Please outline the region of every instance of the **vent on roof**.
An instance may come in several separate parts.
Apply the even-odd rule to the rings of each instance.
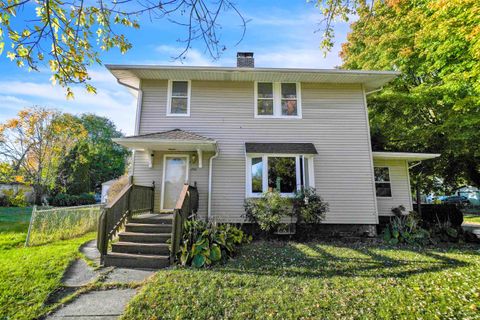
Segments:
[[[254,68],[254,53],[252,52],[238,52],[237,55],[237,67],[242,68]]]

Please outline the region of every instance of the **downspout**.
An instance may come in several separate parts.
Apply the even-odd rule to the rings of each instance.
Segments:
[[[371,91],[365,92],[365,95],[368,95],[372,93],[378,92],[382,90],[383,90],[383,86],[381,87],[378,89],[376,89]]]
[[[208,195],[207,214],[207,221],[211,221],[212,215],[211,205],[212,199],[212,185],[213,165],[213,160],[218,157],[219,153],[218,145],[216,143],[215,148],[215,153],[209,160],[209,166]]]

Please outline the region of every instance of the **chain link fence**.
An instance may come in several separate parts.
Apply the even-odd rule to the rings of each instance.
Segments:
[[[66,207],[62,207],[50,209],[41,209],[34,207],[32,213],[25,246],[29,246],[38,245],[54,241],[74,238],[97,229],[98,220],[104,205],[85,205],[87,206]]]

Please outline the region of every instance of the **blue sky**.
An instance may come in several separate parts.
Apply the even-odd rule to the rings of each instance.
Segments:
[[[316,31],[322,18],[318,9],[312,4],[301,0],[293,1],[259,1],[237,0],[237,4],[244,17],[249,20],[245,36],[242,42],[235,46],[241,34],[240,21],[234,17],[233,13],[226,13],[222,18],[221,40],[228,47],[219,60],[213,61],[204,50],[202,43],[194,43],[182,65],[206,65],[235,66],[236,51],[253,51],[255,55],[255,65],[261,67],[332,68],[341,64],[338,54],[342,42],[344,42],[349,28],[347,23],[336,23],[336,43],[333,51],[324,58],[319,46],[321,39],[321,33]],[[50,85],[50,74],[44,67],[42,72],[29,72],[25,69],[18,68],[3,55],[0,58],[0,122],[12,117],[22,108],[36,105],[49,107],[76,114],[87,112],[109,117],[125,134],[133,134],[135,109],[135,98],[127,89],[117,84],[115,80],[103,66],[96,66],[91,69],[92,83],[97,89],[97,95],[88,94],[82,87],[74,88],[75,100],[66,100],[64,89]],[[171,59],[182,50],[182,44],[176,40],[185,36],[185,29],[164,19],[151,22],[147,20],[141,22],[141,29],[128,31],[128,38],[134,47],[123,56],[115,49],[101,55],[104,63],[121,64],[182,64]]]

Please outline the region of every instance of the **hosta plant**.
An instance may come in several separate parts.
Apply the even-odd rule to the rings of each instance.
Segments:
[[[401,243],[416,244],[423,244],[430,241],[430,232],[420,227],[420,219],[415,212],[410,212],[406,213],[406,207],[400,206],[398,207],[392,208],[393,217],[391,217],[390,222],[383,231],[383,237],[386,242],[393,245]]]
[[[234,255],[239,245],[250,242],[252,236],[247,236],[243,231],[233,226],[226,224],[207,223],[199,220],[186,220],[184,226],[184,230],[181,247],[178,256],[180,264],[184,266],[192,266],[199,268],[226,261]]]

